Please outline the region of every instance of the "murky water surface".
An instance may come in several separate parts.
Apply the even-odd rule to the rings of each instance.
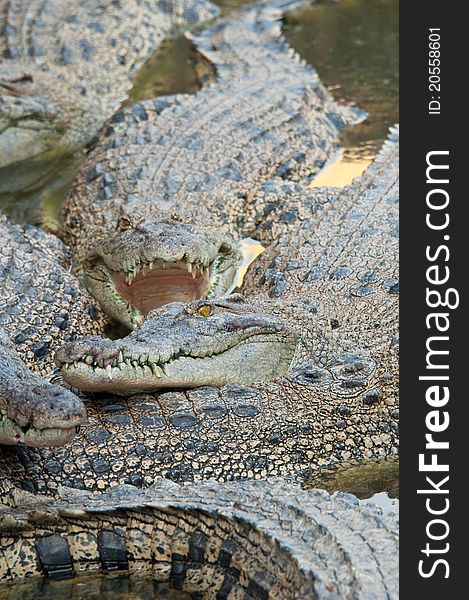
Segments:
[[[157,582],[149,576],[143,575],[130,577],[126,574],[116,574],[110,575],[92,574],[62,581],[51,581],[40,578],[33,578],[13,584],[0,585],[0,600],[155,600],[159,599],[172,600],[193,600],[202,598],[200,593],[193,593],[175,589],[171,583],[165,582]]]
[[[342,0],[338,2],[325,2],[297,10],[286,17],[284,31],[287,40],[306,60],[315,66],[323,83],[331,92],[337,101],[344,103],[352,102],[369,114],[368,118],[361,124],[345,132],[342,137],[344,150],[334,164],[325,169],[314,181],[312,185],[344,185],[360,174],[372,160],[387,134],[388,128],[399,120],[398,113],[398,0]]]
[[[303,57],[316,67],[323,82],[339,102],[352,102],[370,114],[366,121],[343,135],[344,149],[333,166],[325,169],[312,185],[344,185],[361,172],[373,158],[386,135],[388,127],[398,121],[398,59],[397,52],[398,0],[341,0],[341,2],[325,2],[309,7],[298,9],[286,16],[284,30],[287,40]],[[71,599],[134,599],[171,598],[175,600],[202,597],[198,594],[172,590],[170,584],[159,584],[145,577],[129,578],[121,576],[93,576],[65,582],[30,581],[12,586],[0,586],[0,600]],[[173,93],[195,93],[212,74],[209,66],[198,59],[190,43],[183,36],[167,41],[137,77],[131,97],[132,101]],[[331,491],[339,490],[353,493],[366,502],[370,498],[387,510],[396,510],[398,493],[398,461],[384,461],[330,472],[324,476],[319,485]],[[39,214],[38,205],[45,204],[47,221],[54,222],[58,208],[80,165],[80,159],[70,159],[57,164],[54,177],[40,189],[10,197],[0,195],[0,206],[21,221],[36,221]],[[218,0],[218,4],[226,11],[248,2],[240,0]],[[248,241],[247,248],[253,250]]]
[[[399,461],[394,458],[380,461],[368,461],[362,464],[355,465],[346,463],[336,468],[326,469],[313,474],[305,483],[305,487],[314,487],[324,489],[331,493],[339,491],[354,494],[364,503],[373,502],[377,504],[385,511],[397,512],[399,507],[398,501],[399,493]]]

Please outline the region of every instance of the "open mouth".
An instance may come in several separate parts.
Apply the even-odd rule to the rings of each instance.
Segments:
[[[100,302],[106,313],[132,330],[143,323],[147,314],[153,310],[174,302],[190,303],[199,299],[205,299],[222,295],[229,289],[233,282],[241,259],[235,253],[217,254],[213,260],[192,260],[185,257],[176,261],[170,261],[160,258],[146,259],[140,256],[135,260],[125,260],[118,266],[100,257],[89,262],[81,272],[80,277],[87,288]]]
[[[117,271],[110,271],[114,286],[119,295],[143,315],[147,314],[154,309],[175,301],[179,301],[188,303],[200,298],[204,298],[210,289],[210,269],[202,265],[182,261],[174,262],[165,262],[161,260],[148,263],[139,263],[127,272]]]

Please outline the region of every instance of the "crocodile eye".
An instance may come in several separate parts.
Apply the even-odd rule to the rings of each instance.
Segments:
[[[208,304],[204,304],[198,308],[197,311],[197,312],[200,316],[207,317],[211,315],[213,311],[212,306]]]

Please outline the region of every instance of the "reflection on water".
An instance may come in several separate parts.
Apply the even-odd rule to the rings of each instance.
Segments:
[[[343,187],[351,183],[355,177],[361,175],[368,165],[372,162],[376,151],[370,152],[369,157],[360,152],[354,152],[355,148],[347,149],[341,148],[337,155],[330,161],[328,161],[317,175],[312,180],[307,187],[315,187],[328,186]]]
[[[58,223],[58,212],[83,162],[83,154],[79,151],[76,155],[62,158],[51,158],[47,162],[39,161],[30,161],[26,164],[21,163],[4,168],[0,173],[0,197],[0,211],[11,217],[15,222],[24,223],[41,224],[44,220],[46,224],[51,223],[53,230]],[[32,184],[27,188],[13,189],[11,182],[23,182],[27,179],[23,176],[25,171],[32,176]]]
[[[39,578],[33,578],[0,586],[0,600],[155,600],[159,599],[172,600],[188,600],[202,598],[200,594],[176,590],[170,583],[159,582],[147,575],[130,576],[126,574],[105,575],[94,574],[61,581],[52,581]]]
[[[388,128],[399,120],[398,111],[398,0],[342,0],[338,2],[325,2],[297,10],[287,15],[284,30],[288,42],[310,63],[314,65],[323,84],[328,88],[339,103],[352,102],[369,113],[369,117],[361,124],[345,132],[342,137],[345,150],[342,157],[316,178],[311,185],[345,185],[362,172],[374,157],[387,134]]]
[[[347,147],[368,145],[371,140],[380,143],[387,133],[388,127],[398,121],[398,0],[342,0],[336,3],[321,3],[287,15],[284,33],[290,44],[309,62],[315,66],[322,81],[340,103],[352,101],[370,114],[367,120],[344,135],[344,141]]]
[[[305,483],[306,488],[318,487],[326,490],[331,493],[338,491],[351,493],[364,501],[375,501],[385,510],[397,511],[398,504],[396,500],[399,496],[399,462],[395,457],[379,461],[369,461],[359,464],[346,463],[342,465],[313,472]]]
[[[181,35],[164,41],[160,48],[139,72],[134,80],[134,84],[126,104],[128,105],[134,102],[164,95],[197,92],[214,74],[210,63],[197,54],[190,41]]]

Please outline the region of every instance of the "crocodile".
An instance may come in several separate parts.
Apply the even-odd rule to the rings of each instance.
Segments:
[[[391,381],[386,387],[392,401],[395,378],[391,375],[396,358],[398,295],[398,127],[393,129],[377,159],[361,178],[340,191],[329,189],[302,189],[299,185],[275,187],[275,181],[266,186],[267,202],[273,188],[282,206],[296,207],[296,227],[268,220],[267,225],[275,239],[245,278],[244,290],[248,297],[237,294],[218,299],[171,303],[150,312],[145,323],[126,338],[111,340],[94,336],[66,344],[56,354],[65,382],[87,391],[105,391],[123,394],[149,392],[163,388],[191,388],[207,385],[251,384],[257,381],[268,381],[292,371],[313,379],[324,379],[323,386],[331,383],[320,370],[332,366],[348,370],[351,378],[346,387],[359,389],[366,385],[363,376],[377,384],[387,372]]]
[[[363,118],[363,113],[351,107],[338,106],[319,81],[316,71],[305,63],[286,43],[281,34],[280,22],[283,12],[296,5],[296,0],[276,0],[232,13],[192,38],[197,50],[213,64],[217,74],[214,81],[193,95],[175,95],[142,102],[115,115],[88,157],[65,203],[62,213],[62,238],[71,247],[75,257],[75,272],[87,288],[101,303],[106,313],[131,329],[140,325],[150,310],[175,300],[187,302],[199,298],[220,296],[231,289],[240,258],[238,240],[251,232],[263,217],[256,210],[255,196],[263,181],[275,176],[298,180],[316,172],[337,152],[337,140],[340,129]]]
[[[100,0],[82,0],[75,2],[60,0],[0,0],[0,192],[12,192],[36,186],[44,181],[45,173],[53,165],[52,160],[78,151],[94,138],[106,120],[116,112],[128,96],[135,74],[171,31],[215,16],[219,9],[205,0],[128,0],[124,2]]]
[[[0,444],[25,444],[29,446],[60,445],[69,442],[85,419],[86,413],[82,401],[61,386],[50,384],[40,377],[30,372],[17,354],[13,344],[3,329],[0,329]]]
[[[20,448],[0,450],[1,473],[0,486],[0,599],[21,592],[31,598],[42,597],[47,587],[40,575],[50,580],[84,576],[75,583],[83,596],[96,590],[96,573],[113,573],[115,578],[106,584],[128,585],[141,591],[145,598],[153,597],[155,581],[170,582],[172,587],[212,597],[352,598],[397,597],[398,525],[396,515],[384,514],[376,506],[358,506],[358,500],[348,493],[332,496],[321,490],[304,490],[289,484],[241,481],[221,484],[211,481],[182,487],[167,479],[154,481],[151,471],[161,460],[145,447],[155,433],[150,427],[138,445],[137,455],[147,456],[145,467],[153,485],[144,490],[130,485],[117,485],[102,494],[59,485],[53,497],[30,492],[41,479],[41,471],[57,476],[57,462],[43,449]],[[13,344],[30,368],[41,374],[49,370],[54,352],[44,353],[44,342],[50,350],[65,337],[75,335],[79,325],[85,330],[96,325],[83,319],[76,321],[76,303],[80,304],[78,315],[86,312],[88,305],[95,307],[90,316],[99,324],[99,309],[58,260],[67,261],[67,250],[54,238],[31,226],[19,227],[0,217],[2,237],[5,241],[0,270],[1,289],[8,294],[8,303],[1,304],[0,318],[7,336],[0,330],[0,407],[11,390],[18,388],[18,399],[27,404],[27,386],[37,385],[37,375],[24,375],[24,383],[17,378],[26,368],[13,361]],[[103,429],[91,422],[87,438],[80,438],[80,454],[73,448],[58,481],[68,485],[71,465],[86,471],[86,452],[104,483]],[[49,427],[56,417],[51,401],[56,401],[56,387],[42,380],[45,401],[37,413]],[[116,442],[111,452],[114,457],[124,453],[134,424],[121,422],[123,435],[110,438]],[[36,445],[37,437],[18,440],[13,430],[0,430],[0,441]],[[106,423],[106,412],[117,426],[115,406],[105,402],[101,409],[101,424]],[[206,403],[208,427],[215,433],[216,407]],[[42,436],[38,444],[60,443],[60,439]],[[25,337],[41,340],[42,346],[28,346]],[[36,316],[25,329],[23,319],[32,311]],[[74,581],[60,583],[60,590],[74,589]],[[23,405],[10,403],[7,408],[24,413]],[[52,340],[44,340],[44,328],[48,322]],[[241,405],[241,417],[249,417],[248,405]],[[214,389],[201,390],[210,402]],[[189,433],[179,429],[181,441]],[[137,465],[127,464],[129,475]],[[127,454],[132,461],[132,447]]]
[[[0,483],[0,599],[20,592],[32,598],[43,596],[47,586],[41,577],[51,580],[82,576],[76,583],[81,594],[91,595],[100,581],[95,573],[113,573],[113,583],[138,589],[147,598],[151,599],[156,581],[169,582],[172,588],[210,597],[353,598],[397,598],[398,518],[372,505],[359,505],[355,496],[340,493],[332,496],[322,490],[304,490],[277,480],[273,483],[246,481],[219,483],[206,481],[182,487],[166,479],[153,479],[161,460],[179,461],[178,455],[157,456],[150,446],[155,432],[155,410],[171,399],[159,396],[150,407],[150,397],[146,397],[146,408],[152,409],[138,421],[133,419],[142,411],[142,398],[137,396],[131,421],[123,422],[116,405],[99,399],[101,416],[86,426],[87,431],[63,462],[63,472],[57,477],[58,456],[47,454],[53,449],[7,448],[0,450],[1,474]],[[73,427],[70,401],[66,406],[66,423],[58,422],[57,389],[69,402],[73,395],[26,370],[25,362],[36,373],[49,373],[57,344],[78,334],[103,328],[104,320],[98,308],[65,267],[71,256],[56,238],[34,227],[13,225],[0,215],[0,230],[4,243],[2,247],[0,277],[2,303],[0,307],[0,408],[6,405],[16,419],[30,409],[29,392],[41,384],[43,404],[33,408],[41,423],[64,431],[19,438],[12,428],[0,429],[0,442],[33,445],[66,442],[65,430]],[[111,486],[107,492],[96,493],[104,483],[113,482],[103,468],[107,458],[127,454],[129,480],[137,465],[131,459],[141,455],[151,486],[145,490],[129,485]],[[227,433],[216,425],[223,407],[213,404],[215,388],[200,388],[192,406],[206,409],[206,425],[213,435],[212,443]],[[168,444],[176,433],[185,448],[203,462],[202,447],[196,449],[187,414],[181,412],[166,440]],[[72,464],[86,476],[87,455],[100,482],[70,480]],[[33,491],[46,473],[59,483],[51,497]],[[240,429],[252,414],[252,405],[238,403],[231,416],[231,427],[238,415]],[[110,456],[105,453],[106,436],[103,428],[112,424],[123,427],[109,439]],[[227,397],[236,397],[254,391],[232,386],[220,391]],[[141,424],[146,436],[132,447],[131,433]],[[74,589],[74,580],[60,583],[60,591]],[[252,455],[247,457],[254,476],[258,474]],[[175,418],[181,406],[167,403]],[[284,435],[291,436],[287,425],[277,423]],[[272,450],[284,444],[272,437]],[[230,449],[221,445],[220,460]],[[18,403],[7,395],[16,389]],[[226,462],[222,479],[229,479]],[[214,476],[207,468],[201,476]],[[76,487],[94,488],[93,493]],[[80,419],[80,404],[74,402]],[[247,438],[236,447],[242,450]],[[20,364],[14,353],[24,358]]]
[[[149,334],[158,322],[165,324],[164,311],[181,311],[182,330],[171,329],[178,316],[169,314],[162,335],[184,342],[181,336],[194,320],[210,329],[216,322],[228,323],[227,332],[242,341],[243,323],[258,319],[257,327],[269,326],[265,334],[291,341],[303,338],[295,329],[295,323],[312,325],[312,337],[296,343],[292,360],[307,348],[315,356],[290,368],[286,359],[281,369],[289,369],[282,379],[249,383],[229,383],[214,377],[212,384],[190,388],[201,382],[185,380],[185,389],[161,390],[155,393],[140,392],[126,398],[110,394],[87,397],[88,420],[70,443],[62,447],[41,448],[7,447],[0,454],[0,466],[6,478],[20,488],[53,496],[61,486],[100,491],[118,483],[149,487],[158,475],[181,483],[201,480],[276,479],[302,481],[316,469],[350,460],[397,455],[398,433],[396,330],[397,283],[394,279],[397,264],[395,228],[397,185],[397,142],[394,133],[375,163],[355,184],[343,189],[307,189],[283,181],[276,190],[297,209],[298,228],[287,219],[275,221],[277,239],[246,275],[245,290],[253,296],[250,305],[237,296],[189,304],[191,311],[178,302],[161,309],[138,330],[122,340],[79,339],[56,351],[56,359],[63,362],[63,376],[73,386],[73,362],[82,374],[93,372],[101,385],[115,384],[119,394],[124,388],[112,363],[135,336]],[[137,352],[124,369],[152,378],[151,369]],[[264,204],[269,205],[275,180],[264,184]],[[97,365],[84,350],[84,345],[101,353]],[[254,352],[243,368],[248,372],[256,361]],[[42,306],[47,314],[54,312],[54,303]],[[131,374],[126,383],[130,392],[135,383]],[[230,373],[231,366],[227,364],[215,371]],[[219,320],[206,312],[218,312]],[[286,349],[278,346],[278,355]]]
[[[262,482],[202,483],[181,488],[163,479],[145,491],[119,484],[103,495],[75,489],[104,490],[110,483],[150,485],[158,474],[184,482],[208,477],[223,480],[250,477],[274,478],[281,474],[298,480],[309,467],[354,456],[381,455],[396,449],[394,382],[386,371],[381,378],[377,358],[347,356],[331,365],[320,351],[314,358],[325,368],[301,364],[279,381],[267,384],[232,384],[122,399],[97,398],[90,402],[90,420],[70,444],[62,448],[6,448],[0,455],[3,474],[0,490],[0,580],[15,579],[26,576],[70,577],[75,573],[103,570],[146,573],[198,594],[221,597],[352,598],[397,598],[397,520],[370,507],[360,507],[350,494],[332,498],[324,492]],[[63,266],[70,260],[63,245],[38,229],[13,227],[17,244],[6,243],[2,263],[10,265],[0,277],[13,280],[8,302],[0,309],[2,323],[19,352],[42,373],[48,369],[63,330],[72,329],[76,319],[55,310],[84,301],[92,322],[83,325],[103,331],[99,309]],[[281,248],[305,248],[304,231],[290,235],[291,213],[283,211],[283,220],[263,224],[265,235],[280,234],[263,259],[280,262],[255,267],[246,280],[245,291],[257,283],[266,289],[257,316],[262,328],[266,323],[266,299],[279,298],[278,308],[271,308],[269,325],[290,342],[300,337],[277,319],[290,305],[295,280],[288,277],[295,259],[282,263],[287,254]],[[326,191],[325,198],[315,198],[295,184],[269,182],[262,186],[261,201],[270,215],[272,197],[293,201],[301,221],[319,211],[329,223],[345,198],[348,202],[345,221],[357,218],[352,208],[359,195],[386,197],[392,213],[394,208],[382,156],[373,174],[375,181],[356,189]],[[213,316],[212,309],[245,314],[246,302],[238,297],[194,303],[190,307],[204,320]],[[45,257],[62,262],[58,276],[50,278],[50,290],[63,290],[56,296],[41,293],[49,271],[35,255],[40,240],[45,241]],[[301,301],[311,314],[324,318],[324,311],[301,292]],[[382,286],[391,296],[396,294],[396,283],[385,279]],[[26,257],[16,259],[26,242],[18,240],[18,232],[27,240]],[[332,331],[341,328],[336,319],[327,314]],[[37,489],[54,494],[54,499],[36,494]],[[52,333],[44,340],[43,319]],[[11,343],[5,337],[4,349],[12,356]],[[377,286],[378,281],[369,276],[366,283]],[[147,583],[146,594],[152,593],[153,581]],[[112,364],[100,364],[107,375]],[[31,309],[38,317],[24,319]],[[47,384],[48,400],[55,396]],[[16,362],[5,364],[8,373]],[[23,263],[31,270],[24,276]],[[35,492],[30,495],[16,486]],[[326,286],[318,292],[331,292]],[[1,386],[0,399],[6,398]]]
[[[50,579],[104,572],[132,574],[144,598],[159,597],[154,581],[170,582],[173,588],[186,591],[192,597],[234,598],[363,599],[398,597],[398,523],[396,515],[383,513],[374,505],[358,505],[358,500],[350,494],[338,494],[333,497],[321,490],[302,490],[296,486],[279,483],[274,488],[264,482],[241,482],[226,484],[206,482],[184,487],[162,480],[146,491],[128,486],[120,486],[100,495],[64,488],[56,501],[16,490],[9,498],[10,506],[0,506],[0,581],[14,581],[15,590],[34,590],[45,585],[18,579],[46,574]],[[96,585],[96,578],[83,577],[77,580],[82,598]],[[59,589],[68,590],[71,586],[65,581]],[[4,583],[1,589],[9,590],[9,585]],[[122,585],[121,576],[116,583]]]
[[[66,268],[70,258],[69,250],[56,238],[35,227],[13,225],[0,213],[0,236],[2,240],[0,251],[0,443],[25,444],[30,446],[59,445],[69,442],[85,419],[86,413],[82,400],[61,386],[51,384],[44,377],[54,371],[54,349],[63,342],[72,340],[78,335],[104,333],[107,321],[99,307]]]

